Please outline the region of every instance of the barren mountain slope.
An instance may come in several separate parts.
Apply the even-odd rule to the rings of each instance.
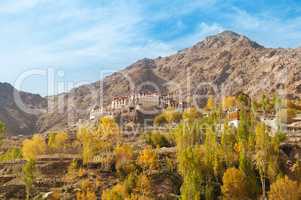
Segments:
[[[46,107],[46,100],[41,97],[41,96],[23,92],[18,91],[13,88],[14,87],[7,83],[0,83],[0,120],[6,124],[7,134],[10,135],[27,134],[31,134],[37,131],[36,123],[38,119],[38,115],[36,113],[32,114],[29,114],[23,111],[16,103],[14,99],[14,92],[19,94],[26,107],[33,109],[38,109]]]
[[[176,91],[186,97],[196,94],[201,95],[209,93],[219,95],[230,95],[242,91],[249,94],[254,97],[258,97],[263,92],[269,93],[273,91],[284,92],[290,97],[301,96],[301,49],[278,49],[266,48],[252,41],[246,37],[229,31],[226,31],[217,35],[211,36],[193,46],[168,57],[161,57],[154,59],[143,59],[126,68],[107,77],[103,80],[89,85],[85,85],[74,89],[67,94],[63,94],[50,98],[55,102],[53,108],[46,114],[40,116],[36,127],[39,131],[43,131],[65,127],[73,124],[82,118],[87,118],[90,110],[95,104],[108,104],[113,96],[130,94],[130,90],[144,88],[155,88],[151,85],[156,85],[160,91]]]

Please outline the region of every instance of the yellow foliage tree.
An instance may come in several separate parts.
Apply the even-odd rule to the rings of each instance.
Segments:
[[[80,142],[82,145],[82,153],[83,163],[86,164],[90,161],[91,161],[95,153],[95,144],[94,146],[95,138],[93,134],[92,134],[88,128],[83,127],[81,128],[80,128],[77,134],[77,138]]]
[[[191,122],[200,118],[201,117],[201,113],[196,109],[198,108],[192,107],[190,108],[185,111],[184,110],[183,117],[182,116],[183,120],[190,122]]]
[[[120,131],[119,127],[114,118],[110,117],[102,117],[99,122],[97,133],[102,137],[106,137],[105,138],[116,136],[119,135]]]
[[[65,144],[68,139],[69,138],[67,133],[63,132],[60,132],[56,133],[51,133],[49,137],[48,146],[50,148],[54,150],[59,150],[60,148],[63,149]]]
[[[234,96],[227,96],[223,99],[222,104],[223,108],[225,109],[229,109],[235,106],[236,102],[235,103],[236,99]]]
[[[207,101],[206,109],[209,110],[213,110],[215,106],[215,103],[213,97],[209,97]]]
[[[119,145],[115,148],[114,152],[115,158],[115,164],[117,171],[121,172],[122,171],[126,173],[128,173],[131,171],[132,167],[131,163],[134,158],[134,154],[133,149],[131,146],[127,145]]]
[[[173,109],[167,109],[163,114],[166,120],[169,124],[173,123],[177,123],[180,122],[181,118],[182,118],[181,113],[180,113]]]
[[[136,193],[138,193],[142,196],[151,196],[152,192],[152,188],[150,179],[144,174],[140,174],[142,175],[139,175],[136,185]]]
[[[248,194],[247,189],[247,181],[245,175],[239,170],[235,168],[230,168],[226,170],[223,177],[223,185],[221,189],[222,190],[223,198],[225,200],[245,200],[249,199],[247,195]]]
[[[301,194],[300,189],[297,182],[290,180],[288,177],[284,176],[286,177],[282,178],[279,179],[271,185],[270,191],[268,195],[269,196],[269,200],[300,200],[301,198]]]
[[[43,137],[39,135],[35,135],[31,138],[33,139],[27,139],[23,141],[22,149],[22,153],[24,158],[29,161],[30,160],[36,160],[36,158],[37,156],[42,154],[46,152],[47,146]]]
[[[96,192],[96,188],[95,183],[94,185],[91,181],[87,180],[85,180],[81,182],[80,190],[81,191],[77,192],[76,197],[77,200],[97,200]]]
[[[103,191],[101,198],[103,200],[122,200],[128,197],[128,194],[125,187],[121,184],[118,184],[113,187],[113,188],[105,190],[106,191]]]
[[[148,147],[143,150],[142,151],[139,156],[138,160],[138,164],[144,168],[142,169],[147,169],[152,170],[157,168],[158,166],[158,162],[157,155],[155,151],[155,150],[150,147]]]

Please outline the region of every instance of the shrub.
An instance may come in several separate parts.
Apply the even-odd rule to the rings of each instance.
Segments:
[[[27,139],[23,141],[22,151],[23,157],[27,160],[35,160],[37,156],[42,154],[46,152],[46,150],[47,146],[43,137],[39,135],[35,135],[31,138],[33,139]]]
[[[76,198],[78,200],[97,200],[96,191],[97,190],[95,184],[94,185],[91,181],[87,180],[83,180],[81,183],[80,188],[81,189],[78,193],[77,191]]]
[[[270,191],[268,195],[269,196],[269,200],[297,200],[301,199],[301,194],[300,189],[297,182],[290,180],[288,177],[284,176],[286,177],[282,178],[279,179],[271,185],[271,187]]]
[[[117,171],[121,176],[125,176],[135,169],[134,164],[133,165],[134,153],[132,147],[128,145],[119,145],[115,148],[114,152],[115,158],[115,167]]]
[[[162,126],[168,123],[167,122],[167,121],[164,115],[165,114],[161,114],[157,116],[156,116],[154,120],[154,124],[157,126]]]
[[[154,149],[148,147],[141,151],[138,159],[138,163],[143,169],[148,170],[146,169],[151,170],[156,169],[158,166],[158,160],[157,155]]]
[[[12,161],[17,159],[21,159],[22,157],[22,153],[20,149],[18,148],[13,148],[8,150],[2,155],[0,155],[0,161]]]
[[[104,191],[103,192],[101,199],[104,200],[124,200],[128,195],[128,194],[125,187],[121,184],[118,184],[113,187],[114,188],[108,189]]]
[[[67,133],[63,132],[59,132],[57,133],[51,133],[49,136],[48,144],[49,148],[56,151],[60,149],[61,148],[63,149],[65,145],[65,144],[68,139],[69,138]]]
[[[172,146],[171,142],[169,141],[167,137],[162,134],[158,132],[149,132],[151,133],[146,133],[144,137],[145,137],[145,140],[148,145],[150,145],[155,148],[158,147],[168,147]]]

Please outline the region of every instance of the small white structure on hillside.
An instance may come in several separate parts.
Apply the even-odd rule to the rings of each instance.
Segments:
[[[277,132],[279,128],[278,123],[278,121],[276,117],[269,117],[261,116],[260,119],[260,121],[264,123],[266,126],[270,127],[273,133],[276,133]]]
[[[235,119],[228,122],[229,127],[230,126],[234,126],[232,127],[238,128],[239,126],[240,120],[239,119]]]
[[[90,120],[96,120],[104,116],[110,116],[114,115],[110,112],[105,110],[103,107],[95,106],[92,110],[91,108],[90,115]]]
[[[227,118],[229,120],[228,123],[229,126],[234,126],[232,127],[238,128],[239,126],[240,121],[239,110],[238,108],[230,108],[232,109],[228,109],[226,112]]]

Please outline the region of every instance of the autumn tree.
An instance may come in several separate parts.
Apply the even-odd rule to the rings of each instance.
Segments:
[[[133,164],[134,154],[133,149],[131,146],[127,145],[119,145],[114,149],[115,161],[115,167],[119,173],[125,175],[131,172],[134,168]]]
[[[56,151],[60,149],[61,148],[62,150],[65,146],[65,144],[68,139],[69,138],[67,133],[63,132],[60,132],[56,133],[50,133],[48,143],[48,147],[53,150],[57,150]]]
[[[239,170],[235,168],[228,168],[225,172],[223,178],[223,184],[221,188],[222,193],[223,197],[224,200],[245,200],[249,199],[247,189],[248,191],[247,184],[247,178],[244,173]]]
[[[66,179],[64,180],[71,181],[76,177],[77,177],[78,173],[78,166],[76,160],[73,160],[68,167],[67,172],[67,173],[64,178]]]
[[[136,188],[135,189],[135,193],[138,194],[143,197],[148,197],[152,196],[152,188],[150,179],[147,175],[143,174],[140,174],[137,178]]]
[[[87,180],[83,180],[80,185],[80,190],[81,191],[77,192],[76,197],[77,200],[97,200],[96,192],[97,190],[96,186],[93,181]]]
[[[188,109],[183,112],[183,117],[182,117],[184,121],[188,122],[192,122],[201,118],[202,115],[201,114],[197,109],[198,108],[192,107]]]
[[[96,150],[95,142],[96,138],[91,132],[88,128],[84,127],[81,127],[78,132],[77,134],[77,138],[80,142],[82,145],[82,153],[83,163],[86,164],[90,161],[91,161],[95,154]]]
[[[168,110],[164,111],[163,115],[164,115],[166,120],[169,124],[176,123],[180,122],[180,121],[182,117],[181,113],[177,111],[174,109],[166,109]]]
[[[160,113],[162,114],[157,115],[154,119],[154,124],[157,126],[162,126],[168,123],[167,122],[167,121],[164,115],[165,114]]]
[[[222,156],[223,156],[225,162],[227,167],[229,167],[233,166],[237,163],[238,159],[238,151],[235,151],[235,146],[237,145],[237,141],[235,133],[235,130],[231,127],[226,123],[225,125],[224,123],[224,129],[221,136],[221,149],[223,152]]]
[[[35,161],[33,160],[28,160],[23,167],[22,170],[23,179],[26,187],[26,199],[29,200],[32,189],[35,176],[34,177],[35,171]]]
[[[209,110],[213,110],[215,107],[215,103],[213,97],[209,97],[207,101],[207,103],[205,109]]]
[[[159,115],[155,117],[154,121],[155,125],[160,126],[167,124],[171,125],[171,124],[175,123],[179,123],[181,121],[182,117],[181,113],[177,111],[174,109],[169,108],[167,109]]]
[[[157,168],[159,163],[158,164],[158,159],[156,151],[150,147],[147,147],[141,151],[138,158],[138,164],[145,170],[153,170]]]
[[[281,178],[272,184],[270,190],[268,194],[269,200],[300,200],[301,198],[301,193],[300,188],[297,182],[295,181],[290,180],[289,178],[285,176],[284,178]]]
[[[256,152],[255,159],[257,168],[258,168],[261,181],[262,189],[262,195],[263,199],[266,199],[266,180],[268,177],[268,169],[274,166],[271,164],[275,164],[271,159],[274,153],[272,147],[271,138],[268,133],[265,125],[261,123],[256,126],[256,147],[255,145]]]
[[[147,132],[144,136],[145,140],[148,145],[150,145],[155,148],[158,147],[167,147],[172,146],[172,139],[167,136],[168,135],[160,132],[154,131],[150,132]]]
[[[232,96],[228,96],[224,97],[224,98],[222,102],[222,106],[224,110],[229,109],[234,107],[236,103],[236,97]]]
[[[110,189],[104,190],[101,197],[102,200],[122,200],[127,198],[129,194],[128,193],[126,189],[123,184],[119,183],[118,184],[114,186]]]
[[[97,132],[97,133],[99,136],[105,138],[103,139],[110,138],[115,138],[119,136],[120,132],[119,126],[118,125],[114,119],[113,117],[102,117],[99,121]]]
[[[35,160],[37,156],[42,154],[46,152],[47,146],[43,137],[39,135],[35,135],[31,138],[33,139],[27,139],[23,141],[22,149],[22,153],[24,158],[29,161],[30,160]]]

